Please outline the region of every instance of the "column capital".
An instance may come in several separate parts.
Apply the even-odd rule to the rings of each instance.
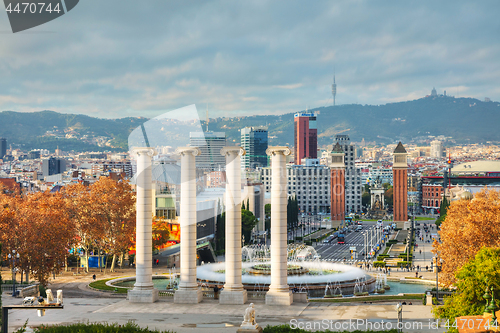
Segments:
[[[175,150],[176,155],[177,154],[182,155],[191,154],[194,156],[198,156],[201,154],[201,150],[197,147],[180,147]]]
[[[281,155],[287,156],[291,154],[291,151],[289,147],[285,146],[272,146],[274,147],[270,147],[266,150],[266,154],[268,155],[272,155],[283,154]]]
[[[239,146],[226,146],[228,147],[223,147],[220,152],[222,156],[223,155],[224,156],[232,154],[237,154],[241,156],[247,155],[246,154],[246,150]]]
[[[153,148],[149,147],[136,147],[132,149],[132,153],[135,155],[144,155],[144,154],[149,156],[152,157],[156,155],[157,155],[157,151]]]

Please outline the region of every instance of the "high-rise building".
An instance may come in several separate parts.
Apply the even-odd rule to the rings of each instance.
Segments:
[[[398,228],[404,228],[404,222],[407,222],[408,217],[407,214],[408,179],[407,172],[408,165],[407,164],[407,152],[400,141],[393,153],[393,204],[394,222],[396,222]]]
[[[316,115],[312,113],[298,113],[294,115],[294,150],[295,164],[300,166],[302,158],[310,158],[317,159],[317,130]]]
[[[60,159],[51,157],[43,160],[42,167],[43,175],[44,177],[58,174],[62,173],[66,171],[66,162],[64,159]]]
[[[345,214],[361,212],[362,208],[361,196],[362,194],[361,173],[361,169],[355,167],[356,151],[356,145],[350,142],[350,139],[348,135],[336,135],[334,144],[338,143],[344,152],[345,172]]]
[[[6,155],[7,147],[7,140],[4,138],[0,138],[0,158],[2,158]]]
[[[430,153],[431,157],[435,158],[439,158],[443,157],[443,154],[444,150],[442,142],[438,140],[435,140],[431,142],[431,148]]]
[[[224,132],[190,132],[190,145],[194,147],[199,147],[201,151],[200,156],[196,157],[196,166],[197,168],[209,171],[217,170],[225,168],[225,157],[221,153],[221,149],[226,146],[226,136]]]
[[[246,127],[241,130],[241,147],[246,150],[246,154],[241,157],[241,165],[242,169],[254,169],[257,167],[266,167],[268,163],[268,157],[266,153],[266,149],[268,148],[268,132],[267,128],[260,127]]]
[[[286,169],[288,195],[296,197],[300,213],[310,214],[329,213],[330,209],[330,171],[328,166],[320,164],[318,159],[306,159],[302,165],[295,165],[287,164]],[[272,167],[265,167],[260,170],[260,181],[262,182],[264,191],[270,193],[272,180]]]
[[[40,159],[41,155],[40,151],[30,151],[28,154],[28,159]]]

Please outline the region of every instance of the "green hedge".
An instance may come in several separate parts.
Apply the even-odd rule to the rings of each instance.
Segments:
[[[378,255],[377,258],[378,261],[383,261],[383,259],[391,257],[387,254],[380,254],[382,255]]]
[[[382,261],[374,261],[373,264],[374,267],[386,267],[386,263]]]
[[[161,333],[174,332],[172,331],[165,331],[151,330],[147,328],[141,328],[135,324],[129,322],[125,325],[111,324],[84,324],[82,323],[65,326],[41,326],[35,329],[34,333],[103,333],[134,333],[138,332],[145,333]]]
[[[309,327],[305,325],[308,323],[312,326],[313,322],[300,322],[300,326],[298,325],[298,321],[297,324],[274,326],[268,326],[264,328],[263,333],[309,333],[312,331],[309,329],[314,329],[314,327]],[[343,331],[340,333],[398,333],[397,329],[390,330],[383,330],[377,331],[367,330]],[[323,330],[314,332],[318,333],[327,333],[340,332],[338,331]],[[319,327],[321,329],[321,321],[318,321]],[[304,329],[301,329],[303,325]],[[335,329],[334,327],[331,328]]]
[[[394,240],[389,240],[385,243],[388,245],[392,245],[397,243],[397,240],[393,239]]]
[[[398,267],[406,268],[407,263],[408,264],[411,264],[411,262],[403,261],[399,262],[397,264]]]

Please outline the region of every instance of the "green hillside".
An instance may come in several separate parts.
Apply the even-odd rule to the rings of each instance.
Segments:
[[[500,122],[500,102],[483,102],[476,99],[435,96],[411,101],[381,105],[345,105],[324,107],[308,110],[317,114],[319,145],[331,144],[336,134],[348,134],[353,141],[376,141],[383,144],[397,141],[410,142],[416,138],[430,135],[451,137],[458,143],[494,141],[500,143],[500,132],[497,127]],[[143,118],[102,119],[81,115],[63,114],[50,111],[27,113],[5,111],[0,113],[0,137],[6,137],[9,143],[26,149],[43,148],[53,150],[58,146],[64,150],[87,151],[124,150],[128,148],[128,134],[149,119]],[[284,145],[293,146],[294,140],[293,114],[299,110],[283,115],[267,115],[210,119],[209,130],[225,132],[228,138],[228,144],[240,144],[240,129],[247,126],[269,126],[270,145]],[[183,141],[178,135],[189,132],[189,128],[177,122],[174,127],[175,131],[159,133],[162,139],[167,137],[171,140]],[[82,139],[84,136],[108,138],[107,146],[100,147],[90,140]]]

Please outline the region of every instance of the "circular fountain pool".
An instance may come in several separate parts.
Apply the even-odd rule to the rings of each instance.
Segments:
[[[370,293],[375,290],[376,280],[357,267],[342,264],[323,261],[318,259],[318,255],[313,247],[300,244],[289,244],[288,249],[288,276],[287,280],[290,288],[308,292],[310,297],[319,297],[336,294],[349,295],[366,292]],[[263,291],[268,290],[271,280],[272,269],[270,263],[270,248],[262,245],[253,245],[242,247],[242,282],[245,289],[253,291]],[[208,286],[223,285],[225,281],[225,263],[204,264],[197,267],[197,276],[199,283]]]

